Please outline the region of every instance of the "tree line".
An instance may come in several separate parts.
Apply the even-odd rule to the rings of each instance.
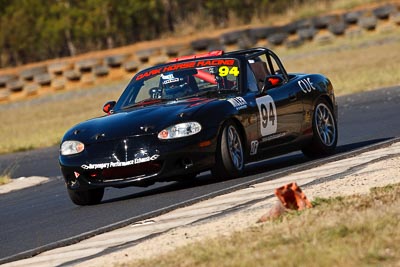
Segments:
[[[294,3],[302,2],[302,0],[0,0],[0,67],[9,67],[52,58],[71,56],[90,51],[118,47],[141,41],[155,39],[167,34],[173,34],[176,30],[178,25],[191,22],[193,17],[217,28],[227,27],[232,19],[240,23],[248,23],[254,16],[261,17],[274,12],[281,12]]]

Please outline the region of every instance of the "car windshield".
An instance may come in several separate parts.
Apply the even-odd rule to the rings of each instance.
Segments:
[[[157,103],[166,100],[175,100],[205,95],[211,92],[216,92],[238,90],[238,80],[240,72],[238,59],[229,58],[214,58],[210,59],[199,59],[191,61],[175,62],[147,69],[140,72],[134,77],[119,99],[115,109],[121,109],[143,104]]]

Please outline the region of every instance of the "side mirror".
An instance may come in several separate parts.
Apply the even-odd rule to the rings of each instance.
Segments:
[[[270,75],[265,78],[262,90],[262,92],[264,92],[268,90],[276,87],[282,85],[284,80],[283,79],[280,75]]]
[[[108,101],[108,102],[104,104],[103,108],[103,112],[108,113],[106,114],[111,114],[111,112],[116,103],[116,101]]]

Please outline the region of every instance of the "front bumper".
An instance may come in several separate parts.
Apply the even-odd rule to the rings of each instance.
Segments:
[[[130,137],[123,139],[100,142],[94,144],[86,145],[85,150],[80,154],[68,156],[60,156],[59,159],[61,170],[68,188],[74,190],[85,190],[93,188],[106,187],[147,186],[159,181],[164,181],[173,180],[179,177],[203,171],[212,167],[215,162],[215,154],[217,135],[216,130],[184,138],[173,140],[161,141],[154,135],[149,135]]]

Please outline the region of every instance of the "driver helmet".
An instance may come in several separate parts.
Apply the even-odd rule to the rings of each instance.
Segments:
[[[163,89],[163,93],[165,96],[176,97],[181,97],[185,96],[191,92],[191,89],[188,84],[187,77],[175,77],[172,73],[170,74],[161,74],[161,81]]]

